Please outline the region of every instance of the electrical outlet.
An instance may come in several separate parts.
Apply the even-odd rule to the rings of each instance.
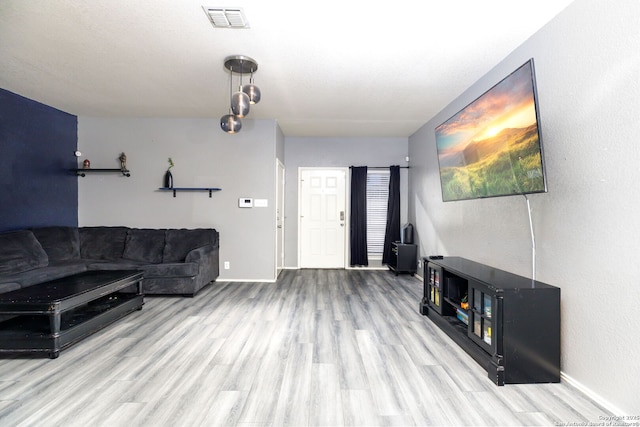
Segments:
[[[423,261],[419,260],[417,262],[417,268],[420,269],[422,268],[422,262]]]
[[[230,269],[230,263],[229,261],[225,261],[224,264],[224,269],[226,270]]]

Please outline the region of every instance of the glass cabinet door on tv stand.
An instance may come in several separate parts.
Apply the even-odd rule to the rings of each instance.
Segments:
[[[442,268],[430,263],[424,263],[424,291],[423,300],[424,310],[427,306],[442,315],[443,308],[443,286],[444,280]],[[427,314],[423,312],[422,314]]]
[[[475,342],[491,354],[502,353],[498,350],[498,342],[501,338],[501,334],[499,330],[501,323],[499,317],[502,311],[497,308],[500,300],[496,296],[495,292],[484,285],[470,279],[468,286],[469,309],[467,310],[469,322],[468,336]]]

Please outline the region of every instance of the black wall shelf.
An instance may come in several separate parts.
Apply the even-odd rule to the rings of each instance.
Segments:
[[[81,168],[83,169],[72,169],[70,170],[78,176],[85,177],[87,173],[94,173],[98,172],[103,173],[122,173],[123,176],[130,177],[130,171],[127,169],[109,168],[111,169],[105,168],[91,168],[87,169]]]
[[[158,189],[161,191],[173,192],[173,196],[175,199],[176,195],[176,192],[187,191],[207,191],[209,192],[209,196],[211,199],[213,191],[214,192],[221,191],[221,188],[210,188],[188,187],[172,187],[170,188],[166,187],[162,187]]]

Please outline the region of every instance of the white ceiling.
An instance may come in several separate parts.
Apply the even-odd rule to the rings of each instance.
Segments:
[[[568,5],[573,0],[442,0],[438,1],[398,0],[391,2],[348,0],[299,1],[287,0],[206,0],[1,0],[0,5],[0,87],[78,116],[199,117],[218,118],[229,111],[229,74],[222,65],[227,55],[248,55],[260,64],[254,80],[262,92],[262,101],[252,108],[249,118],[276,119],[286,136],[409,136]],[[251,29],[214,29],[201,6],[237,6],[243,8]]]

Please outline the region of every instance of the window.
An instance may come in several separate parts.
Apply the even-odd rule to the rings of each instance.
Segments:
[[[373,259],[382,258],[386,227],[388,196],[390,174],[388,170],[369,170],[367,173],[367,245],[368,257]]]

